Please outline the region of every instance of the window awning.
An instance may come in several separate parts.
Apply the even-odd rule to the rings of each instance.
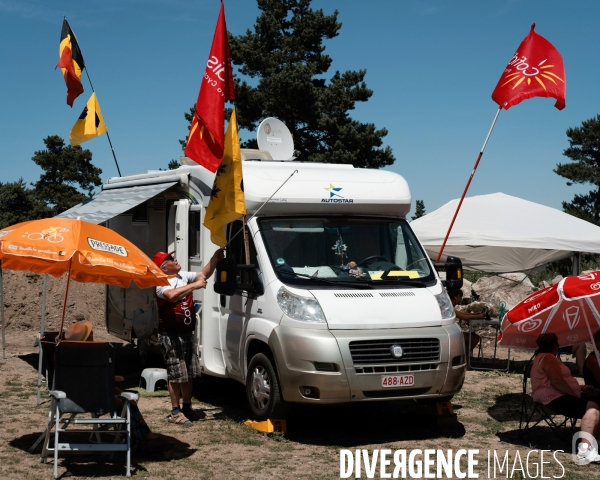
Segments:
[[[60,214],[56,217],[69,218],[79,218],[85,221],[97,224],[101,223],[131,209],[149,199],[173,186],[179,182],[168,182],[159,184],[135,186],[105,190],[91,198]]]

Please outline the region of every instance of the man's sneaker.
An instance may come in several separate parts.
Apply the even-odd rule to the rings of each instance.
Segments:
[[[582,450],[580,446],[578,449],[577,458],[582,461],[595,462],[600,462],[600,455],[596,449],[596,448],[590,445],[588,449]]]

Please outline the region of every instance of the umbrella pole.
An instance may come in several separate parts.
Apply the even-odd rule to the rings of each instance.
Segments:
[[[37,405],[41,405],[40,404],[41,376],[42,366],[43,353],[41,341],[43,336],[45,332],[45,322],[46,302],[47,280],[47,274],[44,274],[43,281],[42,307],[41,316],[40,334],[39,343],[39,353],[38,368],[37,391]]]
[[[0,259],[0,307],[1,325],[2,341],[3,359],[6,360],[5,337],[5,330],[4,307],[3,289],[2,272],[2,263]]]
[[[69,269],[67,277],[67,283],[64,301],[63,306],[62,316],[60,329],[59,330],[58,338],[62,338],[62,335],[65,317],[66,312],[66,308],[71,277],[71,273],[72,259],[70,262]]]

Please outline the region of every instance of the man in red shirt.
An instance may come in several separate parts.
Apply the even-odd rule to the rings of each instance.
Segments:
[[[184,272],[172,253],[158,252],[152,259],[169,277],[170,286],[162,286],[156,287],[159,321],[158,345],[164,357],[168,374],[168,387],[173,410],[167,417],[169,422],[181,425],[191,425],[192,421],[199,420],[203,414],[192,409],[193,378],[200,376],[200,366],[194,347],[192,333],[196,327],[196,315],[194,307],[193,290],[207,287],[207,280],[214,272],[218,260],[224,257],[224,250],[219,248],[200,272]],[[179,401],[180,396],[183,402],[180,408]]]

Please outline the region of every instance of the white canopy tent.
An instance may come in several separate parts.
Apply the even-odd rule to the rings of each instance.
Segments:
[[[461,259],[465,268],[490,272],[512,272],[532,270],[547,263],[562,259],[579,252],[600,253],[600,227],[555,209],[501,193],[467,197],[463,202],[444,250],[441,262],[450,254]],[[455,199],[433,212],[411,222],[411,226],[432,259],[436,259],[459,201]]]

